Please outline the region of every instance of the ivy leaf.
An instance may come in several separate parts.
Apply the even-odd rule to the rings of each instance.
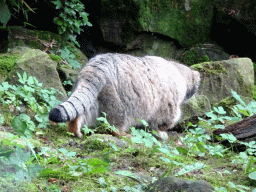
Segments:
[[[246,106],[246,105],[239,95],[234,91],[231,89],[232,96],[244,106]]]
[[[223,108],[222,106],[217,107],[219,108],[213,107],[213,109],[219,114],[226,114],[226,112]]]
[[[227,139],[230,143],[234,143],[237,139],[236,138],[233,134],[229,133],[231,134],[219,134],[224,138],[222,139]]]
[[[36,164],[31,164],[28,169],[29,169],[29,175],[33,178],[34,178],[38,177],[41,171],[45,169],[44,168],[42,165]]]
[[[61,2],[59,1],[61,0],[55,0],[57,1],[52,1],[52,4],[53,2],[56,6],[56,9],[61,9],[63,6]]]

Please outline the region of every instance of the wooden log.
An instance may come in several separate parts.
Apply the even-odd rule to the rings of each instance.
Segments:
[[[218,129],[213,132],[214,135],[219,135],[225,133],[231,133],[240,141],[245,142],[256,141],[256,115],[253,115],[253,116],[246,118],[241,121],[237,122],[226,127],[224,128],[226,129]],[[234,144],[238,151],[243,151],[247,148],[243,145],[239,144]],[[226,146],[230,146],[230,143],[226,140],[222,140],[221,143]]]

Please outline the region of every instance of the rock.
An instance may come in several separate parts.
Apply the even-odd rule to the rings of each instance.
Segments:
[[[192,181],[184,180],[174,177],[166,177],[156,181],[148,187],[148,191],[151,192],[212,192],[214,189],[209,183],[203,180],[197,181]]]
[[[178,40],[182,45],[187,47],[200,42],[210,40],[209,35],[211,27],[211,22],[213,15],[213,11],[211,3],[206,5],[201,2],[195,2],[190,1],[190,7],[194,8],[190,10],[185,9],[184,3],[172,3],[168,1],[155,2],[147,1],[137,1],[111,0],[102,2],[100,25],[103,33],[104,40],[123,45],[128,41],[133,38],[133,33],[144,31],[158,33]]]
[[[248,103],[253,100],[254,77],[253,66],[252,61],[248,58],[236,58],[232,59],[214,62],[208,62],[192,65],[191,67],[200,72],[201,77],[201,81],[197,95],[182,105],[182,116],[180,122],[190,119],[193,117],[200,116],[204,115],[204,113],[210,111],[212,106],[214,106],[218,103],[223,103],[220,101],[230,101],[230,106],[222,106],[226,109],[229,110],[231,106],[236,105],[236,100],[234,101],[231,93],[231,89],[238,93],[245,102]]]
[[[220,61],[200,63],[192,66],[193,69],[200,71],[201,77],[201,84],[197,94],[206,96],[209,100],[211,104],[217,103],[226,98],[227,97],[231,96],[231,89],[240,95],[246,97],[253,98],[254,79],[253,64],[250,58],[236,58],[232,59]]]
[[[174,39],[167,36],[155,33],[147,32],[139,32],[127,45],[127,53],[135,56],[156,55],[163,58],[168,59],[173,58],[171,59],[175,59],[179,57],[183,51],[182,47],[177,40]]]
[[[182,54],[182,56],[178,58],[178,60],[185,64],[189,65],[193,65],[193,64],[211,61],[217,61],[226,60],[228,59],[230,55],[224,52],[221,47],[218,46],[213,44],[200,44],[197,46],[195,46],[191,48]]]
[[[51,60],[49,56],[45,53],[37,49],[33,49],[27,48],[26,47],[25,52],[23,48],[24,53],[18,60],[15,67],[13,69],[8,75],[9,77],[5,80],[8,81],[10,85],[11,84],[15,84],[19,83],[18,78],[16,73],[19,72],[21,75],[26,71],[29,76],[35,76],[40,83],[43,83],[44,88],[49,89],[52,87],[59,90],[59,91],[63,93],[63,95],[57,93],[57,98],[63,101],[66,97],[66,93],[62,85],[60,80],[59,75],[56,69],[57,68],[57,64],[55,61]]]
[[[181,120],[184,120],[191,119],[191,117],[200,116],[204,115],[204,113],[210,111],[211,109],[211,104],[208,98],[204,95],[196,95],[196,96],[191,98],[188,102],[184,103],[181,108],[182,114]]]

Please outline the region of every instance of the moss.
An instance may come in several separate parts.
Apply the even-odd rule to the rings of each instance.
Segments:
[[[0,74],[4,75],[8,73],[7,72],[11,71],[14,67],[16,63],[16,62],[20,56],[19,54],[13,54],[11,55],[7,54],[3,54],[1,55],[0,56]]]
[[[214,104],[215,107],[222,106],[227,113],[230,114],[232,113],[232,107],[237,104],[237,100],[233,97],[226,97],[226,98],[222,100],[218,103]]]
[[[201,72],[205,72],[207,73],[216,75],[217,74],[226,73],[226,74],[228,73],[226,69],[225,69],[221,63],[215,63],[213,64],[209,62],[205,62],[203,63],[197,64],[190,66],[194,69]]]
[[[254,86],[251,86],[246,83],[243,83],[247,80],[244,80],[244,76],[239,73],[239,70],[238,73],[237,73],[239,77],[238,82],[240,86],[240,88],[244,91],[244,95],[245,94],[249,97],[253,97],[254,93]]]
[[[199,62],[197,62],[198,55],[196,51],[194,50],[188,50],[190,51],[186,51],[182,59],[182,62],[189,65],[192,65]]]
[[[210,60],[208,56],[206,55],[201,56],[203,57],[198,58],[199,63],[205,62],[209,62]]]
[[[210,41],[209,37],[209,33],[211,28],[210,24],[213,16],[212,2],[208,0],[204,1],[189,1],[191,9],[188,11],[185,10],[184,4],[177,1],[159,0],[150,0],[146,1],[137,1],[140,5],[140,14],[139,21],[144,31],[152,31],[160,33],[169,36],[178,40],[184,47],[188,47],[197,43]]]
[[[66,42],[60,37],[62,36],[48,31],[30,30],[26,29],[22,27],[12,26],[14,27],[10,27],[10,36],[12,40],[11,42],[11,46],[13,46],[17,44],[22,44],[22,43],[29,46],[30,47],[36,49],[44,50],[47,48],[51,49],[52,50],[59,48]]]
[[[49,55],[52,60],[57,62],[60,63],[62,59],[61,58],[60,56],[52,54],[49,54]]]

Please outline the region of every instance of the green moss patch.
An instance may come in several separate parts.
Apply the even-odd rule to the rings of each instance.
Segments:
[[[198,71],[202,72],[206,72],[210,74],[214,74],[217,75],[215,74],[225,73],[227,74],[228,73],[226,69],[225,69],[221,63],[219,63],[211,64],[210,62],[206,62],[204,63],[196,64],[192,66],[191,67]]]
[[[6,75],[7,73],[7,72],[11,71],[14,67],[16,63],[16,62],[20,56],[19,54],[15,54],[9,55],[11,54],[1,54],[0,57],[0,74],[2,75]]]
[[[49,54],[49,55],[52,60],[57,62],[60,63],[62,59],[61,58],[60,56],[52,54]]]

